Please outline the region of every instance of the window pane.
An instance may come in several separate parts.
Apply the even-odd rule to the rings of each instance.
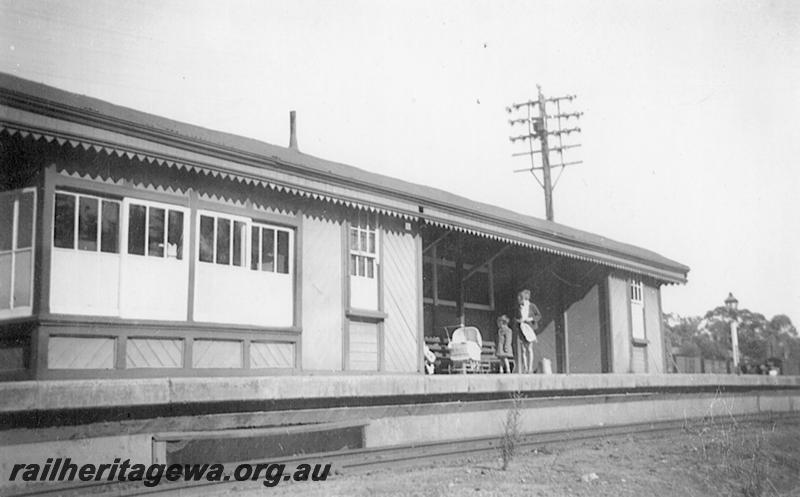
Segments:
[[[263,228],[262,231],[262,236],[261,267],[263,271],[274,272],[274,239],[275,233],[273,229]]]
[[[365,259],[363,256],[359,256],[358,259],[358,275],[360,276],[364,276],[365,274]]]
[[[217,218],[217,228],[216,251],[216,263],[226,265],[230,264],[230,243],[231,239],[230,235],[231,225],[231,221],[223,218]]]
[[[149,212],[148,243],[148,256],[164,257],[165,247],[165,209],[150,207]]]
[[[359,250],[359,232],[357,228],[351,228],[350,233],[350,250],[355,251]]]
[[[182,260],[183,240],[183,222],[184,216],[183,212],[169,210],[168,229],[168,237],[167,256]]]
[[[103,201],[102,206],[101,244],[101,252],[118,253],[119,238],[119,203],[108,201]]]
[[[360,250],[367,253],[368,249],[367,236],[367,232],[365,231],[361,231],[360,234]]]
[[[261,229],[255,226],[251,228],[251,269],[258,270],[259,259],[260,249],[260,235]]]
[[[133,205],[129,205],[128,236],[128,254],[145,255],[146,223],[146,206]]]
[[[14,264],[15,265],[14,288],[14,298],[13,296],[14,307],[31,306],[31,275],[32,253],[30,250],[16,252]]]
[[[15,195],[9,194],[0,195],[0,251],[6,251],[12,248],[13,225],[14,215],[14,203]]]
[[[74,248],[74,232],[75,197],[72,195],[56,193],[55,198],[54,233],[54,246],[62,248]]]
[[[369,278],[374,278],[374,259],[370,258],[366,258],[366,276]]]
[[[214,218],[207,216],[200,216],[200,235],[199,260],[203,262],[213,262],[214,250]]]
[[[94,198],[83,197],[79,197],[79,237],[78,246],[79,250],[97,251],[98,246],[98,242],[97,238],[98,234],[98,200]]]
[[[277,272],[284,274],[289,274],[289,233],[284,231],[277,231]]]
[[[27,248],[32,246],[33,226],[34,196],[33,192],[26,192],[19,195],[18,212],[18,221],[17,248]],[[0,239],[2,239],[2,234],[0,234]],[[0,205],[0,209],[4,208]],[[1,225],[3,220],[0,220]],[[3,241],[0,241],[1,246]]]
[[[356,276],[357,272],[358,256],[354,255],[351,255],[350,262],[350,273],[352,276]]]
[[[369,239],[368,252],[374,254],[376,253],[376,246],[375,242],[376,238],[376,233],[374,232],[369,232],[368,237],[369,235]]]
[[[10,308],[11,298],[11,291],[10,284],[11,286],[12,254],[9,252],[4,254],[0,254],[0,310]]]
[[[234,221],[233,226],[233,265],[238,266],[243,266],[244,255],[243,251],[244,247],[243,243],[245,230],[245,223],[238,221]]]

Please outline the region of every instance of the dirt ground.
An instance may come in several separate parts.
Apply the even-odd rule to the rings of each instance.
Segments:
[[[239,484],[221,491],[218,495],[254,496],[268,494],[274,496],[504,496],[652,496],[667,497],[706,496],[800,496],[800,423],[793,421],[724,424],[711,420],[686,426],[681,430],[662,434],[632,435],[519,450],[506,471],[502,471],[499,455],[468,460],[427,463],[425,467],[407,467],[364,474],[336,475],[324,482],[282,484],[270,489]]]

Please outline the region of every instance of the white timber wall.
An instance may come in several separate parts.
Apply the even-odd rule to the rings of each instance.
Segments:
[[[119,312],[119,294],[120,254],[85,252],[69,249],[53,248],[51,258],[50,311],[57,314],[76,314],[98,316],[117,316]]]
[[[302,277],[302,369],[307,370],[338,371],[342,369],[342,329],[344,316],[342,288],[343,269],[342,264],[342,227],[341,223],[322,216],[309,215],[305,215],[302,226],[303,232],[302,255],[303,264]]]
[[[628,304],[628,280],[611,275],[608,280],[608,289],[610,328],[610,332],[612,347],[612,373],[626,373],[630,371],[631,364],[630,360],[631,348],[630,328]]]
[[[420,323],[418,323],[419,309],[422,299],[417,280],[417,245],[413,234],[388,230],[383,232],[383,242],[384,310],[387,315],[384,325],[384,358],[385,370],[391,372],[413,372],[418,370],[419,358],[418,334]]]
[[[205,321],[219,323],[242,324],[283,327],[293,326],[293,274],[285,274],[253,271],[248,267],[224,266],[206,262],[197,262],[196,270],[195,317],[196,321]]]
[[[644,285],[644,310],[645,330],[646,338],[648,342],[647,349],[647,361],[649,373],[665,373],[664,338],[661,323],[659,297],[660,289],[649,285]]]

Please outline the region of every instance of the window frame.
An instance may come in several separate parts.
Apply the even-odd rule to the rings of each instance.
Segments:
[[[247,242],[247,268],[254,271],[277,274],[288,275],[294,274],[294,230],[290,228],[284,227],[255,220],[251,220],[245,231],[248,233]],[[263,269],[261,258],[263,254],[263,250],[264,230],[271,230],[274,232],[273,239],[273,269],[269,271]],[[287,272],[278,271],[278,241],[280,232],[288,233],[287,262]],[[259,248],[258,252],[259,258],[257,269],[252,267],[252,245],[253,241],[252,232],[253,227],[259,229]]]
[[[52,232],[50,238],[50,245],[52,250],[76,251],[83,253],[107,254],[113,256],[118,256],[122,254],[123,215],[123,208],[124,200],[113,196],[105,196],[98,194],[88,193],[60,188],[56,188],[53,193],[53,199]],[[64,247],[56,246],[56,195],[71,195],[75,200],[75,206],[73,214],[73,238],[71,247]],[[87,198],[97,200],[98,204],[97,217],[96,240],[97,245],[94,250],[84,249],[80,248],[80,198]],[[102,236],[103,206],[103,202],[110,202],[114,203],[118,206],[117,223],[117,251],[111,252],[102,250]],[[123,224],[127,225],[127,218],[125,218],[126,222]]]
[[[643,284],[641,279],[633,278],[629,278],[629,298],[631,303],[636,304],[643,305],[644,302],[643,297]]]
[[[144,257],[156,260],[172,260],[179,263],[188,263],[189,250],[187,233],[191,228],[189,224],[190,216],[190,209],[180,205],[141,199],[137,197],[127,196],[122,199],[120,227],[122,234],[120,238],[120,254],[129,257]],[[129,249],[130,237],[130,209],[132,205],[142,206],[146,208],[144,218],[145,222],[144,229],[144,254],[131,253]],[[164,216],[163,255],[159,256],[150,254],[150,211],[153,208],[165,210]],[[182,232],[181,257],[169,255],[169,211],[181,212],[183,219],[181,226]]]
[[[36,247],[38,196],[37,187],[26,187],[20,189],[8,190],[0,192],[0,196],[8,195],[13,197],[12,229],[11,230],[12,236],[10,249],[1,251],[0,254],[11,254],[11,261],[9,280],[9,300],[7,309],[0,309],[0,319],[5,319],[31,316],[34,304],[35,286]],[[14,301],[16,281],[16,260],[19,252],[30,252],[31,260],[29,274],[29,284],[28,305],[16,306]],[[31,218],[31,237],[30,246],[22,248],[17,247],[19,236],[20,196],[31,192],[33,196]]]
[[[349,226],[348,237],[348,272],[349,276],[359,278],[373,280],[377,280],[378,276],[380,260],[380,234],[378,212],[374,212],[359,210],[355,218],[355,222],[351,222]],[[365,259],[364,274],[359,274],[359,259]],[[369,251],[369,246],[370,234],[374,235],[374,244],[373,251]],[[361,250],[362,234],[366,238],[367,250]],[[372,276],[368,275],[366,261],[371,261],[372,265]],[[355,231],[358,242],[357,247],[353,247],[353,235]],[[362,225],[362,216],[365,221]]]
[[[197,209],[197,216],[196,230],[197,234],[197,245],[195,259],[196,263],[212,264],[216,266],[220,266],[234,268],[241,270],[249,269],[249,250],[251,245],[249,239],[251,235],[249,231],[250,223],[250,219],[243,216],[223,212],[219,212],[203,209]],[[202,245],[202,240],[201,225],[203,217],[208,217],[214,220],[213,230],[212,257],[211,261],[200,260],[200,253]],[[228,242],[228,263],[221,263],[217,261],[218,251],[218,229],[220,217],[230,222],[230,234]],[[235,225],[236,221],[244,223],[244,242],[241,248],[242,254],[241,264],[236,266],[233,262],[234,246],[234,233]]]
[[[647,326],[645,318],[644,291],[643,279],[632,277],[628,281],[628,298],[629,306],[630,334],[634,347],[645,347],[647,344]],[[634,313],[642,318],[634,319]],[[641,323],[641,329],[635,325]]]
[[[240,215],[206,209],[198,209],[196,226],[197,242],[195,257],[195,262],[247,271],[286,276],[293,276],[295,269],[295,247],[296,227],[272,223]],[[242,265],[233,265],[233,253],[234,237],[230,236],[229,245],[230,254],[229,263],[225,264],[217,262],[217,230],[219,218],[223,218],[231,222],[231,233],[232,235],[236,221],[244,223],[244,238],[242,246]],[[252,269],[252,245],[253,241],[252,232],[252,227],[259,227],[259,239],[260,249],[264,229],[272,229],[275,233],[273,243],[273,271],[262,271],[260,259],[258,269]],[[200,224],[203,216],[213,218],[214,222],[212,262],[200,260],[201,240]],[[277,271],[278,232],[284,232],[288,234],[288,248],[287,259],[288,271],[285,273]]]

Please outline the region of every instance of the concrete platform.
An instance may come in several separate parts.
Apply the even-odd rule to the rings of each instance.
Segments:
[[[219,439],[241,439],[246,450],[242,458],[267,460],[274,450],[256,439],[272,433],[308,433],[329,424],[352,425],[357,420],[364,448],[379,448],[502,436],[502,425],[516,391],[524,395],[519,404],[522,433],[530,433],[664,421],[771,413],[800,413],[800,377],[705,375],[461,375],[448,376],[374,375],[366,376],[301,376],[297,377],[62,381],[9,383],[0,385],[0,472],[7,475],[14,463],[42,463],[46,458],[69,457],[74,461],[103,462],[122,457],[147,465],[166,451],[165,440],[174,442],[178,448],[191,439],[208,458],[237,456],[228,445],[226,454],[213,453]],[[301,444],[287,438],[283,443],[300,450]],[[310,445],[301,449],[311,454],[317,449]],[[11,483],[0,477],[0,488]]]
[[[206,378],[33,381],[0,383],[0,413],[97,408],[176,405],[198,403],[257,401],[286,402],[326,399],[341,399],[410,397],[431,395],[488,394],[506,396],[514,392],[561,393],[565,391],[598,391],[638,389],[646,391],[671,390],[686,388],[735,389],[758,388],[800,388],[800,376],[716,375],[707,374],[695,375],[672,374],[666,375],[627,374],[557,375],[441,375],[425,376],[416,375],[364,375],[298,376]]]

